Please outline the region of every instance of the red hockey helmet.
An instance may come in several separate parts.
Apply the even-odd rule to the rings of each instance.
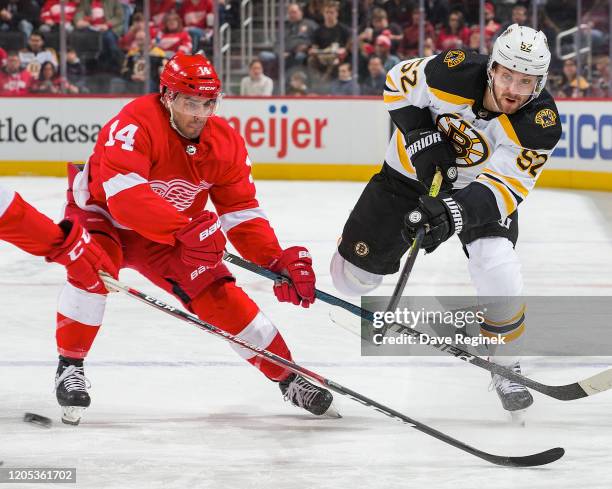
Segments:
[[[200,96],[213,99],[218,97],[221,93],[221,82],[211,62],[204,56],[200,54],[189,55],[181,53],[178,53],[171,58],[165,66],[160,76],[160,92],[164,93],[164,88],[171,92]]]

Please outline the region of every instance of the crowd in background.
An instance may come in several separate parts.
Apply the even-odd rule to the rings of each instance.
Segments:
[[[210,56],[212,52],[213,23],[215,14],[235,28],[239,23],[239,0],[221,0],[216,14],[211,0],[150,0],[151,23],[146,27],[141,0],[65,0],[64,19],[68,40],[66,77],[60,76],[58,55],[60,14],[60,0],[0,0],[0,95],[21,95],[35,93],[140,93],[157,90],[160,72],[167,60],[177,52],[191,53],[201,51]],[[353,95],[353,76],[358,73],[358,93],[362,95],[380,95],[383,89],[386,71],[401,60],[419,56],[419,31],[420,13],[417,0],[359,0],[357,67],[353,66],[351,18],[352,1],[347,0],[305,0],[287,2],[284,60],[287,95]],[[581,56],[580,74],[575,58],[559,59],[554,52],[555,39],[559,33],[576,25],[576,2],[569,0],[538,0],[538,28],[546,32],[553,55],[547,89],[556,97],[607,96],[609,83],[609,19],[608,0],[584,0],[581,21],[590,26],[592,43],[591,57]],[[531,25],[532,11],[529,3],[501,0],[485,2],[485,29],[480,33],[478,0],[425,0],[425,10],[423,55],[427,56],[453,48],[479,51],[483,37],[485,53],[489,52],[497,36],[510,24]],[[269,46],[260,48],[233,92],[243,95],[264,96],[278,93],[279,52]],[[150,59],[149,87],[145,87],[146,54]],[[151,41],[147,47],[147,30]]]

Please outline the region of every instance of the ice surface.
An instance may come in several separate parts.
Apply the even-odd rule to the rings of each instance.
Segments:
[[[358,340],[329,320],[330,306],[318,302],[308,311],[275,302],[269,281],[233,268],[239,281],[283,332],[297,362],[476,447],[498,454],[525,455],[556,446],[566,447],[567,455],[554,465],[535,469],[496,468],[345,398],[335,401],[343,419],[316,419],[283,402],[278,387],[242,361],[221,341],[119,294],[110,299],[105,323],[86,363],[93,401],[80,427],[62,426],[51,385],[56,365],[54,330],[55,301],[64,270],[0,243],[0,458],[6,467],[56,466],[77,467],[78,488],[290,488],[543,488],[611,488],[612,393],[565,403],[534,393],[535,401],[523,429],[509,425],[494,393],[487,391],[489,373],[451,358],[361,358]],[[536,189],[521,207],[521,235],[518,250],[523,263],[526,295],[612,295],[612,194]],[[258,182],[259,198],[284,245],[305,244],[313,253],[319,288],[334,293],[327,266],[348,213],[363,188],[363,183]],[[472,292],[465,260],[455,238],[430,256],[420,256],[405,293],[409,294],[464,295]],[[548,360],[536,358],[524,360],[524,374],[544,382],[562,384],[585,378],[609,366],[608,359],[576,358]],[[50,216],[59,217],[64,194],[64,179],[40,178],[3,178],[0,183],[13,188]],[[127,269],[120,279],[162,299],[173,300]],[[20,421],[26,410],[53,418],[54,426],[48,431]],[[387,277],[380,293],[391,293],[397,277]]]

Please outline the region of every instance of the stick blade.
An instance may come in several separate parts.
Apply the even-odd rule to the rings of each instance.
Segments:
[[[565,450],[559,446],[539,453],[526,456],[515,457],[490,455],[483,457],[490,462],[500,466],[513,467],[532,467],[545,465],[557,461],[565,454]]]

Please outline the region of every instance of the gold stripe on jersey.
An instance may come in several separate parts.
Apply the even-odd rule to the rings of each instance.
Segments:
[[[398,88],[397,87],[389,74],[387,74],[386,79],[386,85],[392,89],[393,89],[393,91],[399,92]]]
[[[428,87],[429,91],[439,99],[444,101],[450,103],[457,105],[473,105],[476,100],[467,98],[457,95],[446,92],[442,90],[431,87]]]
[[[416,171],[410,161],[406,152],[405,147],[405,142],[400,130],[396,130],[396,147],[398,156],[403,167],[407,172],[411,174],[416,175]]]
[[[499,208],[499,203],[503,203],[505,210],[505,215],[501,215],[502,219],[515,211],[518,205],[515,198],[510,190],[503,184],[489,177],[486,174],[482,173],[477,177],[476,182],[480,183],[488,187],[494,194],[498,203]]]
[[[508,138],[512,140],[520,148],[521,144],[511,122],[506,114],[503,114],[498,117],[498,119]]]
[[[489,168],[486,168],[484,172],[492,175],[503,182],[507,186],[512,190],[523,197],[523,199],[528,195],[529,191],[523,184],[521,181],[515,178],[497,173]]]
[[[389,103],[398,102],[404,100],[404,96],[402,95],[387,95],[387,93],[383,94],[384,103]]]

